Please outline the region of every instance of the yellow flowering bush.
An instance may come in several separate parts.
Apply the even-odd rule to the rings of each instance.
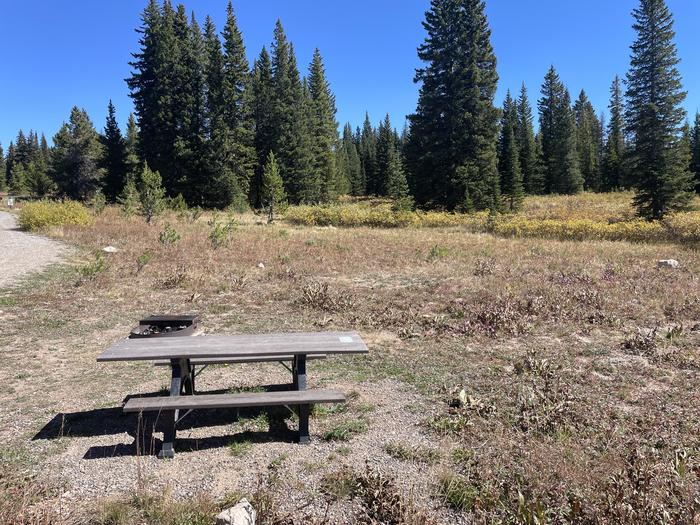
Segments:
[[[67,225],[88,226],[93,222],[93,217],[89,210],[81,203],[73,201],[53,201],[44,200],[25,204],[21,209],[19,213],[19,225],[23,230],[30,231],[39,231],[50,227]]]

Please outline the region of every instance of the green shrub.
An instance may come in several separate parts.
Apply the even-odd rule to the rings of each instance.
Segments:
[[[177,243],[181,238],[179,234],[170,224],[171,223],[166,223],[163,231],[159,235],[159,242],[164,245],[173,245]]]
[[[19,218],[19,224],[22,229],[28,231],[40,231],[51,227],[68,225],[87,226],[91,224],[93,220],[92,216],[89,211],[83,204],[73,201],[52,201],[44,200],[26,204],[20,211]]]

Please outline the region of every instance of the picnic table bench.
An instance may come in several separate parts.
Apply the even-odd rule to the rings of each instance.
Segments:
[[[152,361],[160,365],[169,362],[171,369],[171,382],[169,396],[130,398],[124,406],[124,412],[161,412],[165,420],[163,443],[158,456],[162,458],[174,458],[176,431],[180,410],[212,409],[270,406],[296,406],[299,419],[298,442],[309,443],[309,417],[311,405],[321,403],[345,403],[345,394],[332,390],[307,390],[306,360],[331,355],[365,354],[369,351],[357,332],[322,332],[318,333],[301,333],[221,336],[215,335],[175,338],[129,339],[120,341],[109,347],[97,358],[98,362]],[[197,395],[195,388],[196,366],[226,363],[246,363],[292,360],[292,381],[291,390],[284,392]]]

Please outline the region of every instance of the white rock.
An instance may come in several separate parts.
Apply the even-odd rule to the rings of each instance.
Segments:
[[[657,266],[660,268],[678,268],[680,267],[680,263],[676,260],[672,259],[667,259],[669,260],[662,260],[658,261]]]
[[[256,266],[261,269],[265,269],[265,264],[261,262]]]
[[[248,500],[244,498],[232,508],[226,509],[217,516],[216,525],[255,525],[257,517],[257,513]]]
[[[119,251],[116,247],[110,246],[106,246],[108,247],[103,248],[103,252],[110,253],[116,253]]]

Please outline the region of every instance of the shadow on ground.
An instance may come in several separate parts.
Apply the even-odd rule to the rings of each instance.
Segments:
[[[176,441],[176,451],[181,452],[204,450],[225,447],[236,441],[248,441],[253,443],[272,442],[295,442],[296,431],[289,428],[285,419],[291,415],[285,407],[266,408],[199,410],[186,414],[180,413],[177,428],[179,434]],[[152,434],[162,432],[162,420],[158,413],[144,414],[124,413],[121,406],[113,408],[104,408],[72,413],[62,413],[55,415],[31,440],[52,440],[64,438],[93,437],[127,434],[133,438],[133,443],[90,447],[86,452],[82,459],[99,459],[111,457],[150,455],[157,453],[163,442]],[[204,428],[231,425],[242,419],[251,419],[266,414],[270,430],[257,432],[242,432],[221,436],[198,438],[185,437],[186,431]],[[141,396],[129,396],[125,398],[124,403],[133,397],[156,397],[164,393],[155,393]],[[201,395],[227,393],[226,389],[217,391],[200,392]],[[279,386],[263,387],[269,390],[280,390]]]

